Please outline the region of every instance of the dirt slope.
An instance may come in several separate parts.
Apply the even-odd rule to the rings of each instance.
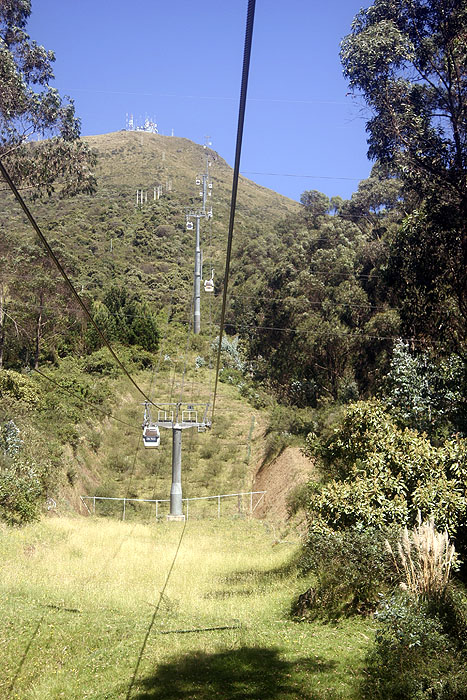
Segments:
[[[264,498],[255,510],[256,517],[263,518],[284,522],[287,518],[287,498],[290,492],[298,485],[307,482],[313,470],[313,464],[302,453],[299,447],[287,447],[281,454],[269,463],[258,468],[253,480],[253,491],[259,491],[263,490],[267,491]]]

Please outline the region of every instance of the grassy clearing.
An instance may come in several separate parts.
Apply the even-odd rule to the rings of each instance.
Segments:
[[[221,698],[289,699],[298,697],[312,700],[353,699],[361,661],[371,635],[369,622],[349,619],[336,626],[290,623],[288,613],[292,597],[304,588],[293,567],[294,545],[274,546],[263,524],[257,521],[188,521],[175,567],[143,654],[130,698],[167,700]],[[99,519],[63,519],[47,520],[20,530],[1,529],[2,599],[0,647],[0,697],[27,700],[125,698],[170,564],[175,553],[183,525],[128,523]],[[227,628],[208,631],[212,627]]]

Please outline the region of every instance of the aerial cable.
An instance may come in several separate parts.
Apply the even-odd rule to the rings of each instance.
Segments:
[[[72,283],[53,251],[38,225],[31,212],[21,196],[0,159],[0,170],[3,176],[39,238],[57,268],[71,291],[74,297],[103,342],[109,350],[112,356],[134,386],[144,397],[148,401],[152,404],[152,401],[138,385],[131,376],[126,368],[115,353],[109,342],[97,324],[81,298]]]
[[[33,371],[57,387],[64,393],[75,398],[82,403],[101,413],[106,417],[121,423],[135,430],[140,430],[133,425],[114,416],[94,403],[88,401],[78,394],[69,390],[69,389],[58,382],[54,379],[37,368],[32,368]],[[5,313],[5,314],[14,324],[17,330],[22,332],[29,345],[32,341],[28,332],[12,318],[9,314]]]
[[[219,342],[217,353],[216,371],[215,378],[211,422],[214,417],[216,397],[220,365],[220,361],[227,300],[230,265],[238,185],[240,169],[240,162],[246,105],[249,72],[256,0],[248,0],[248,4],[244,48],[244,52],[241,85],[236,145],[233,177],[228,235],[224,280],[223,298],[220,325]]]
[[[390,336],[383,336],[360,333],[348,333],[341,336],[343,340],[366,339],[384,341],[402,341],[408,343],[417,343],[423,345],[444,345],[446,341],[436,340],[430,339],[428,343],[426,339],[412,337]],[[267,331],[295,333],[299,335],[311,335],[315,333],[315,330],[311,330],[287,327],[265,326],[259,326],[243,324],[240,322],[235,323],[225,322],[225,327],[237,328],[241,330],[246,329],[256,331]]]
[[[365,179],[364,177],[358,178],[354,177],[332,176],[319,175],[301,174],[279,173],[268,172],[248,171],[242,171],[241,175],[254,175],[271,176],[282,177],[301,178],[318,179],[335,180],[356,181],[360,181]]]
[[[126,695],[124,700],[129,700],[131,696],[133,688],[149,637],[159,612],[162,601],[178,556],[187,525],[187,520],[185,520],[180,536],[177,547],[175,552],[163,586],[160,592],[158,601],[145,635],[138,657]]]

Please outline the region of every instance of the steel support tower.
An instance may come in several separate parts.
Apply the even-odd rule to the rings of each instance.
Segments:
[[[211,427],[208,415],[209,404],[179,403],[159,404],[158,418],[155,422],[159,428],[172,429],[172,479],[170,495],[170,512],[167,518],[171,521],[182,521],[186,518],[183,513],[181,473],[182,441],[182,431],[186,429],[195,429],[199,432],[203,432]]]

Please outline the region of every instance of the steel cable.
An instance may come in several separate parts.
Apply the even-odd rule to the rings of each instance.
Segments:
[[[112,356],[130,381],[138,391],[150,404],[152,401],[141,388],[140,388],[116,354],[105,335],[97,324],[72,283],[52,249],[28,207],[10,177],[0,158],[0,170],[4,178],[24,212],[30,223],[65,282],[87,318],[94,328],[105,345],[109,350]]]
[[[219,342],[218,346],[211,423],[214,418],[220,363],[223,333],[225,318],[232,246],[237,195],[240,170],[240,164],[246,105],[248,83],[250,64],[256,0],[248,0],[248,4],[245,37],[239,109],[236,145],[230,212],[224,279],[223,299],[220,324]]]

